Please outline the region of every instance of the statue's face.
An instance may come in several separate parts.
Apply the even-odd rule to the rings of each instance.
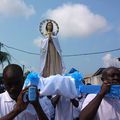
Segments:
[[[46,27],[46,29],[48,32],[52,32],[53,28],[53,24],[50,22],[49,22]]]

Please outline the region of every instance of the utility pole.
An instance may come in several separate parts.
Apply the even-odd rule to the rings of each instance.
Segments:
[[[23,72],[24,74],[25,66],[25,65],[23,65]]]
[[[1,52],[1,48],[3,47],[3,45],[0,41],[0,50]]]

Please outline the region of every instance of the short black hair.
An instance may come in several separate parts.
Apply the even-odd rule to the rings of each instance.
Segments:
[[[21,67],[19,65],[15,64],[10,64],[6,66],[3,71],[3,79],[7,77],[8,77],[8,72],[9,70],[11,74],[9,74],[9,77],[13,77],[16,73],[17,76],[18,74],[22,76],[23,76],[23,71]]]

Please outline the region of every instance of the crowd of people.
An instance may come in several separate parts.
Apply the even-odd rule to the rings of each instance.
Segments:
[[[36,90],[36,94],[37,96],[35,100],[33,101],[24,101],[24,97],[26,92],[29,88],[29,86],[24,89],[23,88],[24,81],[25,79],[23,75],[23,72],[20,66],[16,64],[11,64],[7,66],[6,66],[3,71],[3,80],[5,87],[6,91],[0,94],[0,120],[38,120],[36,119],[43,120],[120,120],[120,98],[108,97],[106,94],[110,92],[111,85],[120,85],[120,71],[118,68],[114,67],[110,67],[105,69],[102,73],[102,78],[103,83],[99,92],[99,93],[95,94],[91,94],[85,95],[87,94],[81,94],[76,98],[66,98],[64,95],[62,96],[58,94],[51,96],[53,95],[39,97],[39,90]],[[61,77],[63,79],[62,74]],[[59,86],[57,83],[55,84]],[[64,90],[64,85],[63,88]]]

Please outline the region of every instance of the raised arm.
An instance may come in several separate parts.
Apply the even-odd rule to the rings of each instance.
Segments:
[[[25,103],[22,98],[22,97],[24,93],[22,91],[18,97],[17,102],[14,109],[9,113],[4,116],[0,118],[0,120],[12,120],[19,114],[27,108],[28,103]]]
[[[89,120],[87,119],[92,120],[93,120],[96,115],[98,109],[100,104],[101,104],[102,99],[103,99],[107,92],[108,93],[110,89],[110,84],[106,81],[104,81],[103,86],[102,84],[101,90],[93,100],[80,112],[80,119],[78,120]]]
[[[35,109],[38,116],[39,120],[48,120],[48,119],[41,106],[39,102],[40,101],[38,101],[33,104],[33,105]]]
[[[44,111],[43,110],[40,104],[39,97],[39,93],[40,92],[36,91],[36,96],[37,94],[36,99],[37,100],[30,102],[33,106],[38,116],[39,120],[48,120],[48,118]]]

